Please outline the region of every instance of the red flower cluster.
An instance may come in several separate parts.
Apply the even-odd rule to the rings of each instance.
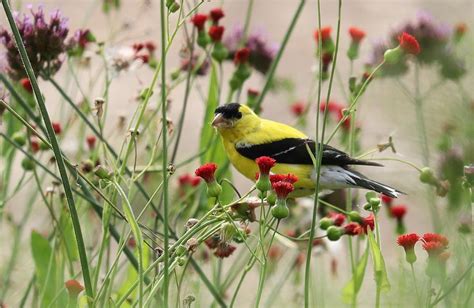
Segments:
[[[215,172],[217,169],[217,165],[214,163],[207,163],[195,170],[195,175],[202,178],[207,182],[205,183],[210,183],[215,181]]]
[[[383,194],[380,194],[381,201],[384,203],[382,204],[389,205],[389,207],[392,203],[394,198],[391,197]]]
[[[444,236],[439,234],[433,233],[425,233],[422,238],[425,243],[432,242],[438,242],[442,244],[443,246],[447,247],[449,243],[449,240]]]
[[[398,38],[400,46],[406,53],[410,54],[415,55],[419,54],[421,50],[418,42],[415,37],[405,32],[403,32]]]
[[[295,102],[290,106],[291,110],[291,111],[294,115],[298,117],[302,115],[304,113],[305,109],[305,104],[302,102]]]
[[[266,156],[262,156],[258,158],[255,161],[257,164],[261,174],[266,175],[268,175],[270,171],[271,168],[275,166],[276,162],[276,160],[270,157]]]
[[[199,30],[197,31],[202,31],[204,28],[205,23],[207,20],[207,15],[203,14],[195,14],[191,19],[191,23]]]
[[[294,190],[294,185],[288,182],[280,181],[278,182],[272,183],[272,186],[276,194],[278,199],[286,199],[290,193]]]
[[[248,62],[249,60],[251,50],[247,47],[245,47],[238,50],[237,51],[234,56],[234,63],[235,65],[244,64]]]
[[[228,257],[236,250],[236,246],[232,245],[229,244],[224,242],[219,244],[214,252],[215,257],[224,258]]]
[[[270,181],[271,183],[282,182],[287,182],[291,184],[293,184],[297,182],[298,181],[298,177],[296,175],[292,174],[273,174],[271,175],[270,176]]]
[[[178,181],[180,186],[183,187],[188,186],[195,187],[199,185],[200,183],[201,178],[199,177],[192,176],[191,174],[187,173],[180,176],[179,175]]]
[[[345,221],[345,215],[344,215],[340,213],[336,213],[332,212],[328,214],[328,217],[333,221],[333,225],[338,226],[342,226]]]
[[[221,42],[222,40],[223,35],[224,31],[225,30],[223,26],[213,25],[209,28],[209,29],[208,33],[211,38],[213,42]]]
[[[343,227],[344,229],[344,234],[351,236],[353,236],[358,235],[362,233],[362,229],[360,225],[358,223],[354,222],[350,222]]]
[[[363,217],[362,220],[361,224],[362,230],[365,233],[367,233],[367,229],[369,228],[373,231],[375,227],[375,223],[374,216],[375,215],[371,214],[367,217]]]
[[[20,81],[20,83],[24,90],[25,90],[29,93],[33,93],[32,85],[31,84],[29,79],[27,78],[22,78]]]
[[[356,27],[350,27],[349,30],[349,35],[350,35],[352,40],[356,43],[361,43],[359,42],[363,40],[362,39],[366,36],[366,33],[362,30]]]
[[[321,37],[323,43],[329,39],[330,39],[331,35],[332,28],[328,26],[326,27],[321,28],[321,31],[315,30],[314,35],[316,42],[319,42],[319,38]]]

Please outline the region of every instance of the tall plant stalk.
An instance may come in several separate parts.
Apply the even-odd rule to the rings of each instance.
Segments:
[[[25,67],[28,78],[29,79],[42,117],[52,146],[55,159],[60,175],[70,213],[77,244],[86,293],[89,298],[93,298],[94,294],[91,282],[89,265],[79,219],[68,177],[64,161],[46,106],[35,76],[31,63],[29,59],[22,39],[13,17],[9,2],[6,0],[2,0],[3,7],[13,34],[15,38],[16,43],[22,62]]]

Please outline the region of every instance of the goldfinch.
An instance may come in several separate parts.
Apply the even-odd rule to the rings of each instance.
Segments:
[[[302,132],[290,126],[280,123],[261,118],[252,111],[248,106],[235,103],[231,103],[218,107],[215,111],[215,116],[211,125],[216,128],[221,137],[226,153],[233,166],[243,175],[253,181],[259,169],[255,161],[258,157],[267,156],[276,160],[276,164],[272,169],[272,173],[279,174],[295,174],[299,179],[294,185],[295,189],[290,197],[300,197],[313,194],[315,189],[316,174],[314,166],[306,145],[315,153],[315,142]],[[401,192],[389,186],[369,179],[360,173],[350,168],[350,165],[383,166],[378,163],[352,158],[347,154],[328,145],[324,145],[320,176],[320,185],[322,189],[361,188],[375,191],[396,198]]]

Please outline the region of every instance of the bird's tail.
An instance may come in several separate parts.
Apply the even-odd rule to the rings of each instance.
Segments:
[[[376,181],[372,180],[357,172],[353,170],[347,170],[346,168],[347,173],[356,184],[356,186],[377,192],[389,196],[393,198],[397,198],[401,194],[406,194],[398,190],[389,186]]]

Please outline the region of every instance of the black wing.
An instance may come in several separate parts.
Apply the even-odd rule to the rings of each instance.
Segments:
[[[267,156],[271,157],[277,161],[277,163],[294,164],[312,165],[313,163],[307,149],[306,144],[313,154],[315,151],[315,143],[312,139],[290,138],[286,138],[268,143],[255,145],[237,144],[235,148],[241,155],[249,159],[254,160],[259,157],[263,156]],[[353,165],[361,165],[382,166],[382,165],[374,162],[356,159],[352,158],[347,154],[328,145],[323,145],[322,165],[336,165],[340,166]]]

